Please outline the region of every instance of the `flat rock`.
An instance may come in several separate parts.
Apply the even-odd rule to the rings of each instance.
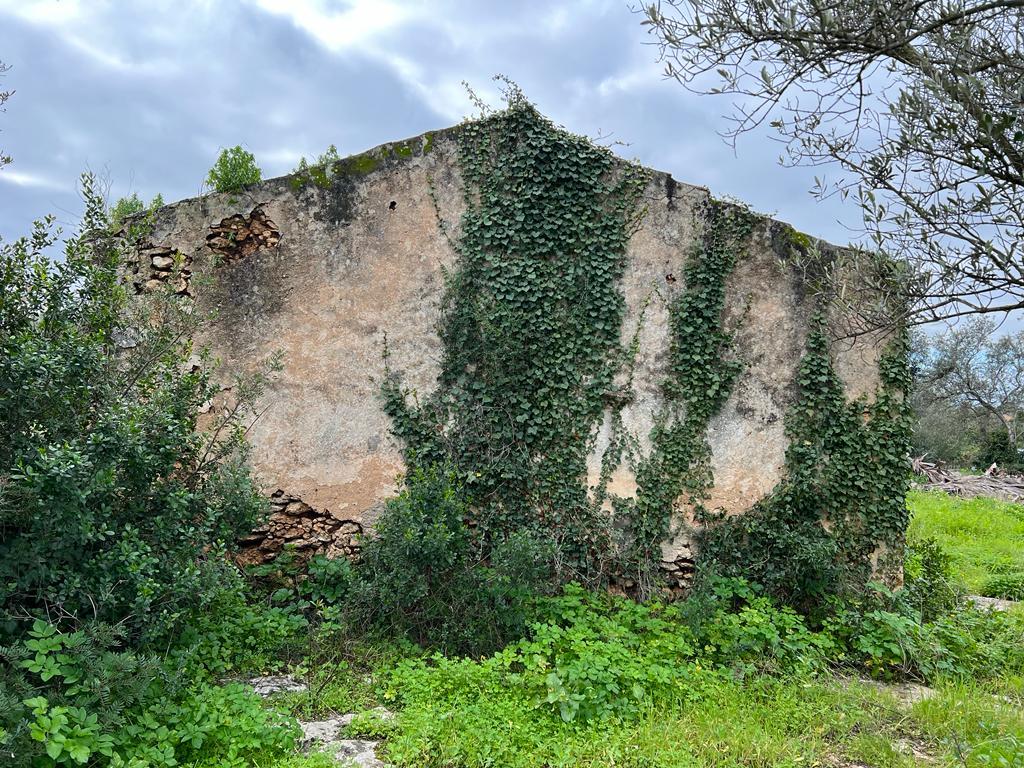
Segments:
[[[1009,610],[1018,604],[1017,601],[971,595],[967,599],[973,603],[978,608],[997,611],[1005,611]]]
[[[248,684],[252,686],[257,694],[261,696],[267,696],[278,693],[287,692],[303,692],[307,691],[307,685],[303,682],[296,679],[290,675],[278,675],[276,676],[267,676],[255,677],[248,680]]]
[[[376,749],[379,745],[379,741],[352,739],[334,741],[324,747],[339,760],[363,768],[389,768],[389,766],[377,758]]]
[[[318,721],[299,721],[303,734],[300,746],[305,749],[317,745],[327,745],[339,741],[339,737],[343,731],[353,720],[354,714],[350,713]]]
[[[317,748],[332,755],[345,765],[354,765],[363,768],[389,768],[386,764],[379,760],[375,754],[380,742],[376,740],[354,739],[340,737],[356,717],[356,713],[348,713],[317,721],[300,721],[303,735],[299,746],[304,750]],[[368,711],[376,715],[382,721],[392,720],[396,715],[382,706]]]

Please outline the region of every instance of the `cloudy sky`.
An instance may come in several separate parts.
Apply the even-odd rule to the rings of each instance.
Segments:
[[[147,199],[160,192],[168,202],[195,195],[220,148],[241,143],[254,153],[266,177],[287,173],[302,155],[313,156],[334,143],[342,155],[458,122],[473,110],[461,84],[465,79],[482,95],[498,103],[491,76],[501,72],[516,81],[545,114],[574,131],[628,143],[615,151],[688,182],[706,185],[718,196],[731,195],[814,234],[845,243],[858,213],[835,202],[818,204],[808,194],[811,172],[778,167],[779,146],[766,135],[744,137],[735,154],[717,134],[731,105],[721,98],[694,95],[663,77],[656,50],[629,0],[504,1],[488,0],[261,0],[215,1],[0,0],[0,60],[12,67],[0,83],[0,90],[16,90],[0,120],[0,146],[15,162],[0,172],[0,237],[8,239],[26,232],[32,220],[50,212],[70,228],[80,212],[75,179],[87,167],[109,179],[112,200],[133,191]]]

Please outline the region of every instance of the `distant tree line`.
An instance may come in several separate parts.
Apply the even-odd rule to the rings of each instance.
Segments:
[[[915,452],[958,465],[983,469],[996,462],[1003,470],[1024,470],[1021,451],[1024,446],[1024,332],[997,334],[996,324],[989,319],[973,318],[937,335],[917,334],[914,340],[913,359],[917,384],[913,397],[917,420],[914,433]]]

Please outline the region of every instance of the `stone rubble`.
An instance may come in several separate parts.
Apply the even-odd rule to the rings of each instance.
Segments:
[[[691,586],[696,570],[695,560],[692,555],[691,549],[688,545],[684,545],[680,549],[676,557],[671,560],[661,560],[660,565],[661,573],[664,577],[668,589],[673,595],[678,596],[686,592]]]
[[[287,546],[303,558],[321,555],[331,558],[353,558],[358,556],[363,528],[361,524],[354,520],[337,516],[328,509],[319,510],[302,501],[299,497],[287,494],[283,489],[278,489],[270,496],[271,514],[266,523],[253,531],[239,542],[241,549],[238,562],[246,565],[266,563],[272,560]]]
[[[190,255],[183,254],[170,247],[147,243],[129,252],[127,267],[127,279],[132,285],[136,294],[153,292],[170,286],[177,295],[191,297],[190,288],[192,259]]]
[[[251,678],[248,682],[254,689],[257,694],[264,697],[283,692],[304,692],[308,690],[305,683],[296,679],[290,675],[274,675],[272,676],[263,676]]]
[[[378,740],[343,737],[345,730],[356,717],[355,713],[349,713],[318,721],[299,721],[304,735],[299,746],[306,751],[316,748],[331,754],[343,762],[352,763],[363,768],[386,768],[386,764],[377,758],[376,751],[380,744]],[[395,714],[383,707],[378,707],[368,711],[375,713],[379,719],[386,721],[393,720]]]
[[[298,721],[303,733],[298,746],[304,751],[318,749],[334,756],[342,765],[363,768],[391,768],[376,757],[376,750],[380,744],[379,740],[344,738],[345,730],[356,717],[356,713],[347,713],[316,721]],[[257,676],[247,681],[258,695],[265,697],[284,692],[302,692],[307,690],[307,685],[290,675]],[[392,721],[395,717],[394,713],[381,705],[368,711],[384,722]]]
[[[993,611],[1005,611],[1009,610],[1018,604],[1018,601],[972,595],[966,598],[980,609],[985,609]]]
[[[221,256],[221,264],[231,264],[242,260],[259,251],[277,246],[281,239],[281,234],[274,222],[269,219],[261,207],[257,206],[248,216],[237,214],[222,220],[219,224],[210,227],[210,232],[206,236],[206,246]]]
[[[389,765],[380,760],[376,755],[376,750],[380,742],[376,741],[356,739],[346,739],[323,745],[324,750],[331,753],[344,765],[354,765],[360,768],[390,768]]]

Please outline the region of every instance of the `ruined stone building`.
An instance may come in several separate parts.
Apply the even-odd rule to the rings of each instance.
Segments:
[[[211,316],[197,339],[222,363],[217,373],[228,396],[231,379],[281,351],[283,368],[270,385],[263,412],[249,430],[254,468],[273,504],[273,517],[248,543],[250,560],[265,559],[286,545],[334,556],[351,553],[395,491],[405,467],[404,449],[381,393],[390,371],[400,375],[404,397],[423,406],[442,384],[445,349],[439,327],[459,264],[468,207],[474,207],[474,238],[490,214],[480,208],[488,175],[504,173],[497,142],[479,164],[466,163],[465,125],[391,144],[300,174],[267,180],[236,193],[213,193],[162,207],[139,250],[131,279],[138,293],[171,289]],[[665,574],[682,584],[693,569],[694,506],[726,516],[742,515],[771,494],[786,477],[787,414],[799,396],[798,375],[816,313],[828,320],[804,271],[790,263],[793,253],[806,252],[813,241],[768,218],[751,217],[744,231],[741,250],[723,277],[724,299],[711,356],[736,361],[721,401],[700,426],[709,479],[697,492],[681,479],[658,552]],[[672,309],[683,295],[708,226],[709,190],[681,183],[661,171],[637,171],[622,256],[612,259],[616,331],[625,362],[614,371],[614,386],[581,434],[571,435],[586,456],[576,483],[609,514],[638,496],[638,467],[656,448],[658,430],[682,416],[666,415],[666,385],[687,319],[673,322]],[[832,341],[831,359],[847,400],[869,406],[879,392],[883,342],[871,335],[852,341]],[[603,172],[614,177],[626,164],[609,158]],[[618,434],[630,449],[608,453]],[[537,195],[558,192],[556,178]],[[495,253],[516,250],[496,241]],[[530,190],[519,190],[515,199],[530,199]],[[566,217],[592,215],[577,209]],[[503,299],[497,291],[487,305]],[[476,364],[465,367],[471,380]]]

